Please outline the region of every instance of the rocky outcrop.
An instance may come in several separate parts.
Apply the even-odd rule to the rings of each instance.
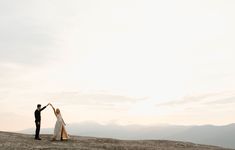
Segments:
[[[185,142],[174,141],[160,140],[120,140],[104,138],[87,137],[71,136],[68,141],[51,141],[52,135],[41,135],[42,140],[35,140],[33,135],[14,133],[4,132],[0,132],[0,150],[21,150],[25,149],[29,150],[36,149],[47,149],[45,150],[54,149],[69,150],[71,149],[76,150],[74,149],[83,150],[226,150],[223,148],[212,146],[202,145]]]

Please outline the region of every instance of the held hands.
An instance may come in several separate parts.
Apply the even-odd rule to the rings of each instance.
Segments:
[[[49,105],[53,108],[54,108],[52,104],[50,103],[47,104]]]

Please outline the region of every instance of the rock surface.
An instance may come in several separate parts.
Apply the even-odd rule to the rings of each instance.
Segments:
[[[126,140],[120,140],[104,138],[87,137],[71,136],[68,141],[51,141],[51,135],[41,135],[42,141],[34,140],[33,135],[22,134],[5,132],[0,132],[0,150],[21,150],[25,149],[29,150],[36,149],[44,149],[48,150],[52,149],[71,150],[69,149],[88,150],[225,150],[227,149],[213,146],[202,145],[185,142],[172,141],[162,140],[140,140],[136,141]]]

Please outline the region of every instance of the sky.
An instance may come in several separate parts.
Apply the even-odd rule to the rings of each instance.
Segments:
[[[1,121],[0,130],[16,131],[34,127],[34,113],[37,104],[45,105],[50,102],[57,108],[59,108],[66,123],[93,122],[104,124],[116,124],[125,125],[132,124],[145,125],[168,124],[193,125],[210,124],[221,125],[235,122],[235,68],[234,52],[235,28],[235,1],[231,0],[164,0],[72,0],[68,1],[60,0],[9,0],[0,2],[0,115]],[[47,107],[42,113],[42,127],[53,127],[56,120],[51,108]]]

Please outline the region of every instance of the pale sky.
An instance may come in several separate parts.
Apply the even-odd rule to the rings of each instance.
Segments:
[[[65,121],[69,123],[92,121],[100,123],[133,124],[145,125],[168,124],[194,125],[205,124],[223,125],[235,122],[235,43],[235,1],[231,0],[120,0],[72,0],[68,1],[56,0],[9,0],[0,2],[0,70],[0,117],[1,121],[0,130],[14,131],[34,127],[34,111],[38,103],[45,105],[50,102],[56,107],[60,108]],[[53,127],[55,122],[52,110],[48,107],[42,114],[42,127]]]

